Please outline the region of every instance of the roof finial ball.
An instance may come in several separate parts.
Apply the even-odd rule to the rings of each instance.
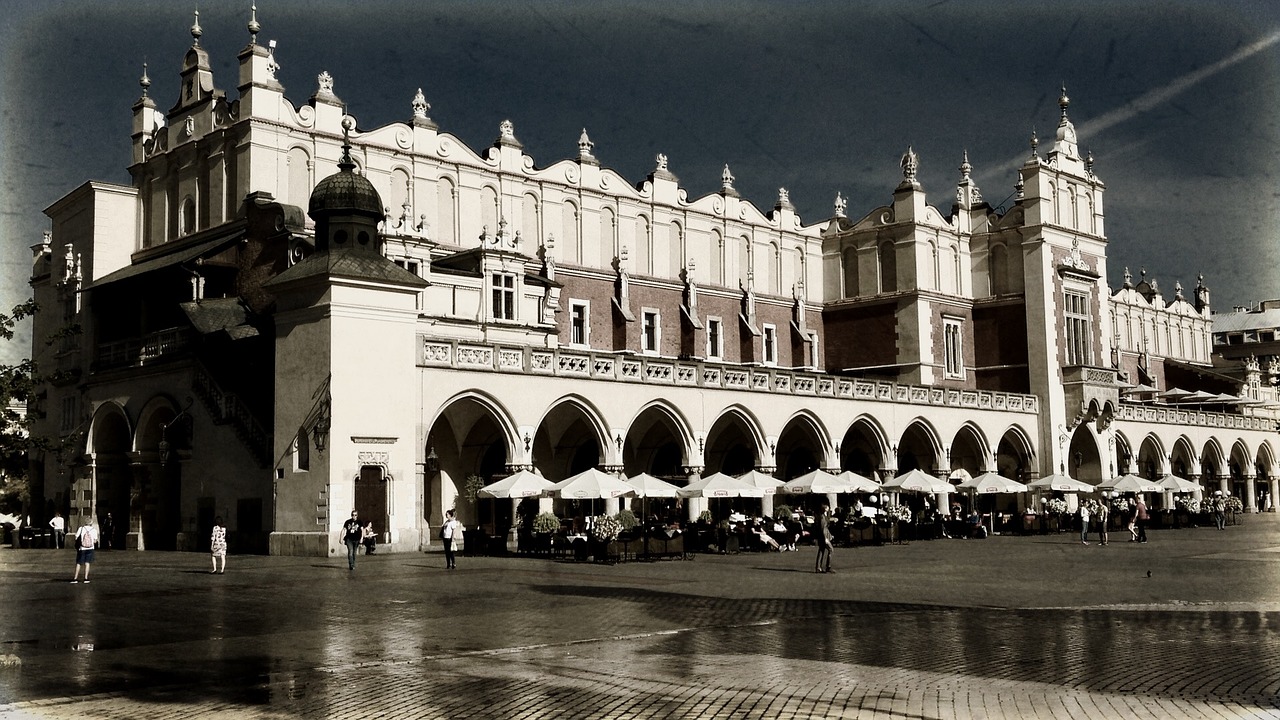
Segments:
[[[256,18],[256,2],[251,5],[251,18],[247,25],[250,35],[250,45],[256,45],[256,37],[261,28],[261,27]]]
[[[338,165],[339,169],[350,172],[354,170],[355,164],[351,157],[350,133],[356,124],[353,118],[349,115],[344,115],[341,121],[341,126],[343,130],[343,155]]]
[[[147,70],[148,66],[146,62],[143,63],[143,73],[139,80],[139,83],[142,88],[142,93],[143,97],[147,97],[149,88],[151,84],[151,81],[148,75]]]
[[[193,38],[193,46],[199,47],[199,40],[202,34],[202,30],[199,23],[199,10],[194,10],[194,21],[190,31]]]
[[[1065,83],[1063,83],[1061,93],[1059,100],[1059,104],[1062,114],[1062,119],[1065,120],[1067,116],[1067,109],[1070,103],[1070,101],[1065,88]]]

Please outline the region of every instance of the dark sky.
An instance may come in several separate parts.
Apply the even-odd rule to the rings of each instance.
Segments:
[[[856,218],[889,201],[908,144],[920,155],[920,177],[932,203],[948,214],[963,150],[967,149],[978,185],[992,204],[1007,203],[1034,127],[1047,151],[1057,123],[1059,87],[1065,82],[1082,150],[1093,151],[1096,173],[1105,183],[1111,285],[1118,289],[1124,267],[1148,270],[1171,300],[1175,280],[1190,289],[1203,272],[1217,311],[1280,296],[1280,186],[1280,3],[1270,2],[798,2],[486,2],[259,0],[260,43],[277,39],[281,81],[294,105],[307,101],[324,69],[363,130],[409,118],[413,92],[421,86],[441,127],[478,149],[493,143],[501,120],[508,119],[539,167],[575,155],[579,131],[587,127],[599,158],[633,182],[645,177],[662,151],[692,198],[718,190],[721,166],[729,164],[745,197],[768,209],[784,186],[807,224],[828,218],[837,190],[849,198],[848,215]],[[0,33],[0,213],[0,306],[7,308],[29,295],[29,248],[49,225],[41,210],[88,179],[128,183],[130,117],[143,61],[148,62],[152,96],[163,110],[174,104],[182,55],[190,44],[191,8],[161,0],[22,1],[5,4],[10,18]],[[201,1],[200,19],[217,86],[235,97],[236,54],[246,45],[249,2]],[[14,358],[13,348],[0,346],[0,361]]]

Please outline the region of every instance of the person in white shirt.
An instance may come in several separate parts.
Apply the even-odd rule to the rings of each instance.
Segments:
[[[79,582],[80,570],[83,565],[84,571],[84,583],[90,583],[89,575],[91,565],[94,561],[95,549],[98,542],[98,535],[96,527],[91,524],[80,526],[76,533],[75,540],[77,553],[75,574],[71,582],[74,584]]]
[[[65,547],[65,522],[60,512],[55,512],[53,517],[48,524],[53,529],[54,535],[54,548],[61,549]]]
[[[441,537],[446,557],[446,569],[456,569],[455,558],[455,541],[461,531],[460,524],[455,515],[455,511],[451,509],[447,511],[445,521],[441,528]]]

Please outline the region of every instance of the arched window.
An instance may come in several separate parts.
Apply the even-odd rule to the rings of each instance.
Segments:
[[[578,208],[572,201],[566,201],[562,207],[562,234],[560,258],[565,262],[575,264],[579,263],[581,258],[578,225]]]
[[[878,248],[880,293],[896,292],[898,287],[896,273],[896,250],[893,241],[885,241]]]
[[[521,226],[521,235],[527,252],[530,252],[529,248],[535,248],[543,242],[539,232],[539,219],[538,214],[539,210],[538,199],[534,194],[525,194],[522,199]]]
[[[932,289],[941,291],[940,274],[940,265],[941,263],[939,255],[940,250],[936,243],[930,241],[928,244],[931,266],[930,281],[932,285]]]
[[[310,157],[304,148],[295,147],[289,150],[286,161],[287,165],[286,188],[282,196],[286,198],[285,202],[304,209],[308,207],[309,199],[312,188],[311,179],[311,166]]]
[[[457,196],[454,185],[450,178],[442,177],[437,181],[437,217],[436,228],[437,240],[442,243],[453,245],[457,244],[456,210]]]
[[[846,247],[842,254],[843,290],[843,297],[848,298],[858,297],[859,292],[859,280],[858,253],[856,247]]]
[[[679,278],[681,272],[684,266],[683,237],[683,230],[681,226],[678,222],[672,222],[669,227],[668,248],[670,278]]]
[[[481,215],[482,225],[488,233],[492,235],[497,233],[499,229],[498,222],[499,216],[498,199],[496,190],[489,186],[483,186],[480,191]]]
[[[617,253],[616,246],[616,220],[612,208],[606,207],[601,209],[600,218],[599,247],[600,251],[599,263],[603,267],[608,267]]]
[[[713,230],[711,234],[710,247],[710,265],[707,277],[707,281],[718,285],[724,285],[724,239],[718,230]]]
[[[408,172],[402,168],[396,168],[391,171],[389,192],[386,199],[388,212],[395,223],[399,222],[405,211],[405,205],[409,204],[410,222],[413,218],[413,209],[409,191],[410,176]]]
[[[744,235],[740,238],[738,250],[738,274],[741,285],[746,286],[749,273],[753,273],[750,239]]]
[[[187,235],[195,231],[196,227],[196,207],[194,199],[190,196],[186,196],[183,200],[181,208],[180,223],[180,235]]]
[[[989,272],[990,292],[992,296],[1008,293],[1008,262],[1006,246],[1002,244],[995,244],[990,247],[988,260]]]
[[[772,242],[767,246],[768,256],[768,287],[770,291],[775,294],[781,294],[781,252],[778,244]]]
[[[634,266],[639,273],[648,274],[652,273],[652,233],[649,219],[643,215],[637,217],[635,243],[637,252]]]

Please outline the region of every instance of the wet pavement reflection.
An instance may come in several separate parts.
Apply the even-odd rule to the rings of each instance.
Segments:
[[[193,555],[104,553],[92,585],[70,586],[47,568],[66,569],[63,554],[0,551],[4,612],[0,614],[0,656],[18,657],[17,665],[0,665],[0,718],[150,715],[155,717],[211,715],[345,717],[351,708],[419,717],[648,717],[718,715],[737,717],[835,717],[873,710],[916,717],[1068,717],[1087,698],[1101,718],[1151,705],[1150,717],[1193,716],[1207,708],[1225,717],[1280,717],[1280,600],[1248,603],[1206,604],[1199,595],[1213,590],[1173,577],[1134,589],[1117,584],[1106,605],[1043,608],[990,606],[1008,596],[949,579],[973,604],[939,603],[933,585],[912,579],[918,569],[885,547],[839,558],[860,567],[831,579],[802,572],[811,556],[747,556],[611,567],[522,558],[466,558],[452,574],[416,555],[366,558],[355,574],[321,560],[246,557],[218,578],[189,569],[205,558]],[[1274,578],[1280,533],[1258,535],[1253,549],[1268,565],[1211,561],[1227,594]],[[985,562],[1036,565],[1041,548],[991,544]],[[1198,562],[1200,547],[1170,547],[1140,559],[1157,567]],[[945,706],[944,697],[981,699],[978,709]],[[952,545],[904,552],[951,553]]]

